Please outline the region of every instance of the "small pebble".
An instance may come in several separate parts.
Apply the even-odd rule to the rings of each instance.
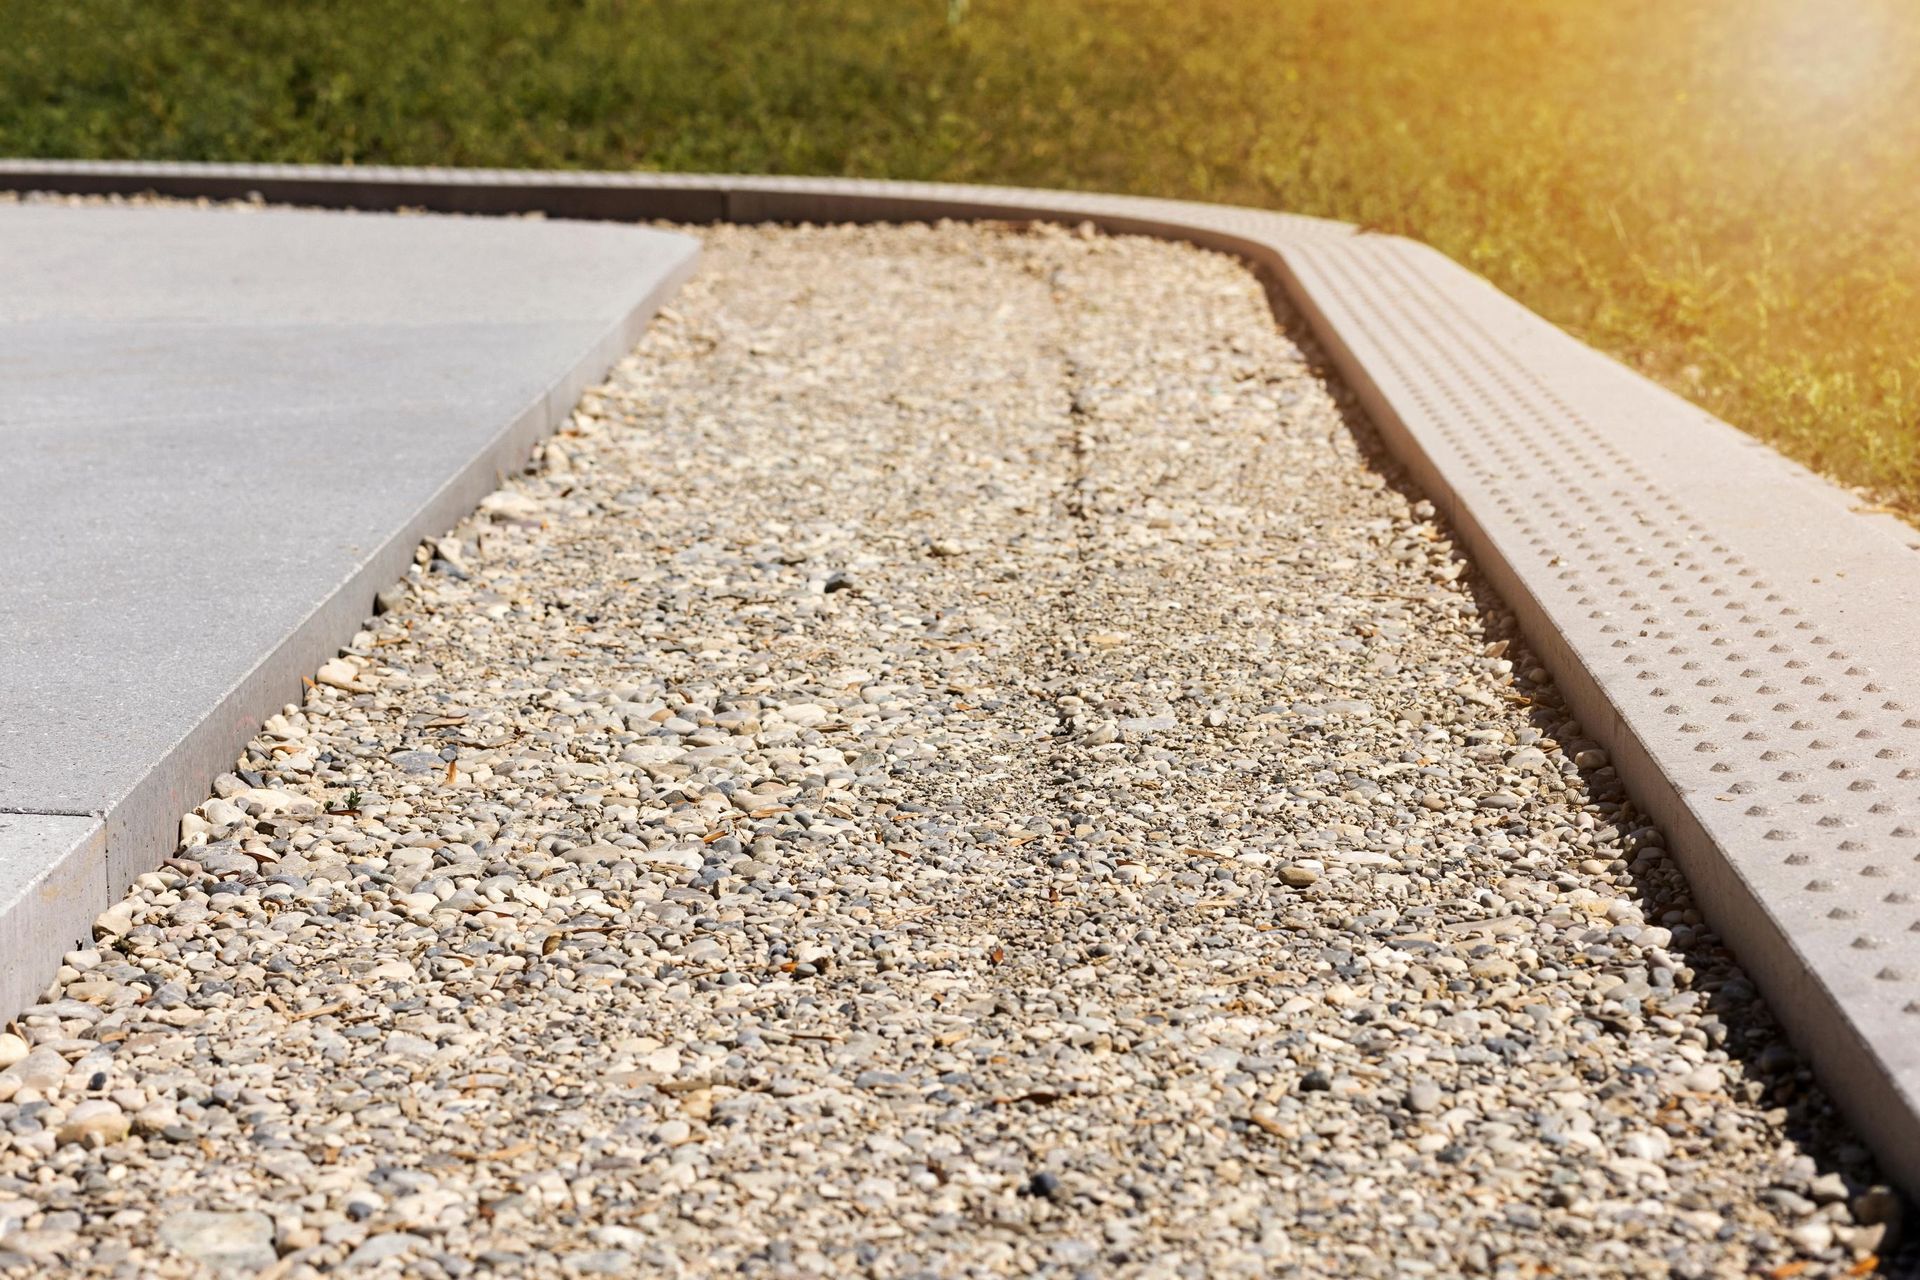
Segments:
[[[103,1100],[89,1100],[78,1103],[70,1110],[57,1131],[57,1139],[62,1144],[85,1144],[98,1147],[118,1142],[127,1137],[130,1130],[130,1121],[114,1102]]]

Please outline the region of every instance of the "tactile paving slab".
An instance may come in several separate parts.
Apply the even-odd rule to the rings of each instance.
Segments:
[[[1287,264],[1348,377],[1522,622],[1638,800],[1664,828],[1702,906],[1889,1169],[1912,1187],[1920,1177],[1920,600],[1920,535],[1889,518],[1864,515],[1852,497],[1569,338],[1440,255],[1410,242],[1363,238],[1334,248],[1291,247]]]
[[[901,220],[946,217],[1092,221],[1110,230],[1170,236],[1236,252],[1276,275],[1394,448],[1455,526],[1641,804],[1664,828],[1701,904],[1892,1177],[1920,1193],[1920,535],[1563,333],[1448,259],[1416,243],[1313,218],[1176,201],[1000,188],[815,179],[127,164],[0,162],[0,185],[16,188],[244,196],[375,209],[407,204],[475,213],[539,209],[556,216],[751,221]]]
[[[442,532],[470,509],[634,342],[645,319],[695,263],[694,239],[640,228],[490,219],[28,204],[0,207],[0,699],[0,1002],[8,1013],[27,1003],[114,896],[176,847],[179,815],[200,803],[263,718],[300,695],[300,681],[353,635],[380,589],[401,577],[421,537]]]

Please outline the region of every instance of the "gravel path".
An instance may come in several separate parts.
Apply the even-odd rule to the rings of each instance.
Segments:
[[[1612,776],[1418,499],[1409,497],[1232,260],[1144,240],[924,228],[709,229],[706,269],[531,471],[435,548],[300,706],[275,717],[184,830],[187,849],[99,921],[97,948],[71,955],[57,990],[1,1043],[0,1261],[36,1273],[309,1275],[345,1266],[416,1275],[1397,1275],[1835,1275],[1879,1250],[1899,1208],[1801,1071]]]

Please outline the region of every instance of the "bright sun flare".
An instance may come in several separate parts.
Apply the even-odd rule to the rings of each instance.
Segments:
[[[1886,0],[1775,0],[1771,6],[1757,7],[1750,28],[1756,38],[1752,69],[1788,105],[1838,108],[1867,99],[1883,88],[1892,66],[1897,27],[1890,19]]]

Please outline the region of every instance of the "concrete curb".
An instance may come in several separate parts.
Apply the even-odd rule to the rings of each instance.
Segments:
[[[263,198],[324,206],[696,221],[895,221],[945,217],[1092,222],[1110,231],[1175,238],[1239,254],[1281,282],[1390,444],[1452,523],[1642,807],[1660,821],[1712,924],[1732,946],[1826,1086],[1894,1179],[1920,1194],[1920,646],[1920,534],[1889,517],[1860,512],[1849,495],[1561,332],[1430,248],[1317,219],[1175,201],[950,185],[748,177],[0,161],[0,188]]]

